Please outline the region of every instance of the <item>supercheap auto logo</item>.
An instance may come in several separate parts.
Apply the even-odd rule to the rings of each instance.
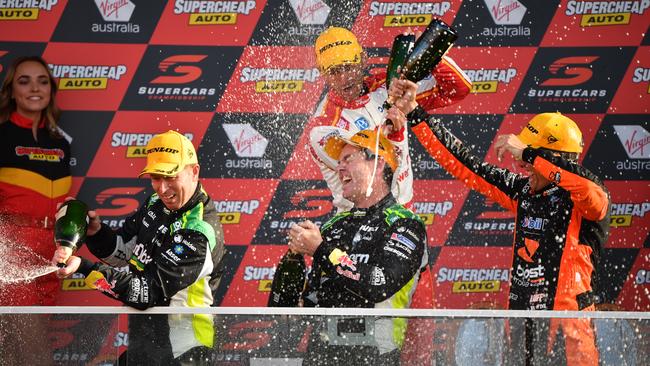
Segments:
[[[499,292],[501,287],[501,282],[505,283],[509,281],[509,270],[496,268],[456,268],[442,267],[438,269],[437,278],[437,284],[448,282],[452,283],[452,293],[476,293]]]
[[[0,21],[15,20],[23,21],[24,20],[39,20],[40,11],[51,11],[54,6],[58,4],[58,0],[0,0]]]
[[[413,211],[420,216],[423,221],[425,225],[432,225],[434,221],[436,215],[442,216],[446,216],[449,211],[454,207],[453,203],[450,201],[445,201],[441,202],[413,202]]]
[[[637,1],[568,1],[565,11],[565,15],[571,17],[580,17],[580,26],[585,27],[623,25],[629,24],[632,15],[642,15],[650,5],[650,0],[641,0]]]
[[[229,224],[240,224],[242,214],[252,215],[260,206],[260,201],[255,199],[250,200],[234,200],[214,201],[215,208],[222,224],[226,225]]]
[[[177,15],[189,14],[188,25],[230,25],[237,24],[238,15],[249,15],[252,10],[256,8],[256,2],[251,0],[247,1],[209,1],[177,0],[174,2],[173,13]]]
[[[49,149],[37,147],[33,147],[17,146],[15,149],[16,156],[27,156],[29,160],[43,161],[52,162],[59,162],[65,155],[64,151],[60,149]]]
[[[247,266],[244,268],[243,279],[245,281],[258,281],[258,292],[270,292],[273,279],[276,268],[274,267],[263,267]]]
[[[316,68],[308,69],[274,68],[264,68],[244,67],[241,72],[240,80],[242,83],[255,82],[255,93],[262,93],[289,92],[302,92],[305,82],[315,83],[320,74]]]
[[[517,69],[513,68],[502,69],[500,68],[496,68],[492,69],[476,69],[464,70],[472,82],[472,93],[497,93],[500,84],[509,84],[512,80],[518,74]]]
[[[612,203],[610,221],[610,226],[615,227],[628,227],[632,225],[633,219],[635,217],[643,218],[650,210],[650,202],[643,202],[639,203]]]
[[[638,67],[634,69],[633,73],[632,82],[636,84],[640,84],[645,83],[647,84],[646,91],[649,95],[650,93],[650,68],[640,67]]]
[[[122,76],[126,74],[128,70],[126,65],[86,65],[48,64],[51,70],[53,75],[58,81],[58,88],[61,90],[86,90],[107,89],[109,80],[119,81]]]
[[[650,284],[650,270],[646,269],[639,269],[636,274],[634,284],[639,285]]]
[[[146,153],[145,148],[150,139],[155,135],[151,133],[136,133],[115,131],[111,136],[111,140],[110,147],[117,148],[126,147],[126,158],[141,158],[146,157]],[[191,142],[194,136],[190,133],[186,133],[185,135]]]
[[[383,27],[395,27],[418,26],[429,24],[433,17],[443,17],[451,8],[451,2],[446,1],[440,2],[424,2],[420,3],[406,2],[384,2],[374,1],[370,3],[369,12],[370,17],[384,17]]]
[[[94,290],[85,283],[85,276],[78,273],[74,273],[70,278],[66,278],[62,280],[62,287],[61,287],[63,291],[75,291],[90,290]]]

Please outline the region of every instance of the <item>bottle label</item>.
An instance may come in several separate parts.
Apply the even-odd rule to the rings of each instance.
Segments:
[[[65,204],[60,207],[60,209],[56,212],[55,216],[55,220],[59,220],[62,217],[66,215],[68,206],[69,205]]]

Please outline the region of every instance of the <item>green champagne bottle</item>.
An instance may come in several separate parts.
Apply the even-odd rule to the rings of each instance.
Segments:
[[[305,269],[306,267],[303,255],[288,250],[282,258],[276,269],[271,287],[271,291],[267,306],[270,307],[297,307],[299,302],[300,297],[304,287],[305,279]]]
[[[429,24],[423,33],[416,41],[412,51],[407,58],[402,68],[402,73],[406,79],[414,82],[418,82],[431,73],[431,71],[441,60],[443,56],[451,47],[458,37],[457,32],[443,21],[434,18]]]
[[[86,204],[79,200],[70,200],[63,203],[56,213],[55,218],[54,238],[57,245],[71,248],[74,251],[79,248],[85,239],[89,221],[88,214],[88,208]]]
[[[399,78],[400,76],[399,68],[404,64],[414,45],[415,37],[413,34],[398,34],[394,39],[391,50],[387,67],[386,84],[387,91],[393,78]],[[390,97],[383,103],[383,109],[388,110],[392,105],[391,99]],[[392,120],[388,119],[384,122],[387,124],[392,124]]]

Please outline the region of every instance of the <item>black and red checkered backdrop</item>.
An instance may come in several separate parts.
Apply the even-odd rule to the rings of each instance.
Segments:
[[[315,66],[312,45],[319,32],[331,25],[352,29],[370,55],[371,68],[384,68],[393,36],[408,29],[422,29],[435,16],[454,26],[461,37],[449,53],[474,82],[472,93],[461,103],[436,111],[445,124],[489,162],[497,162],[491,147],[495,135],[517,131],[535,113],[558,110],[578,122],[587,140],[582,163],[605,180],[613,201],[611,234],[599,269],[603,285],[599,291],[605,301],[618,301],[626,310],[650,310],[650,175],[650,35],[650,0],[605,1],[527,0],[383,0],[235,0],[229,1],[153,0],[0,0],[0,78],[15,56],[41,54],[48,61],[61,89],[57,100],[64,112],[59,124],[71,139],[74,185],[72,194],[94,206],[108,224],[116,228],[151,191],[148,180],[135,178],[144,163],[143,147],[152,135],[173,128],[188,134],[198,150],[204,186],[215,200],[225,228],[225,240],[230,252],[217,302],[224,306],[265,306],[275,264],[286,249],[283,230],[292,222],[307,219],[321,223],[333,214],[330,194],[305,148],[310,116],[325,90]],[[514,216],[450,178],[413,138],[412,151],[415,179],[414,209],[427,223],[438,308],[465,308],[478,301],[491,300],[503,306],[507,297]],[[83,286],[81,279],[65,279],[63,304],[112,304]]]

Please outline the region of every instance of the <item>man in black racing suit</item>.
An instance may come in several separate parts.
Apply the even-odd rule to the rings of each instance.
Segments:
[[[91,287],[134,308],[145,309],[154,306],[210,307],[213,302],[213,290],[220,280],[219,265],[224,254],[223,234],[214,205],[198,181],[198,163],[192,143],[184,136],[172,131],[152,137],[147,146],[147,165],[140,175],[149,174],[155,192],[116,232],[102,222],[94,211],[89,212],[90,221],[86,243],[93,254],[104,263],[93,263],[86,259],[73,256],[67,260],[67,267],[58,272],[63,276],[76,272],[86,276],[85,282]],[[143,315],[129,315],[129,348],[120,358],[120,364],[153,365],[203,364],[209,360],[214,338],[213,316],[202,314]],[[67,255],[58,248],[54,259],[58,264]],[[128,266],[129,270],[125,272],[121,267]]]
[[[581,131],[575,122],[559,113],[542,113],[533,117],[518,135],[499,135],[494,143],[499,161],[505,152],[510,153],[529,176],[519,175],[491,164],[481,162],[462,142],[419,106],[412,96],[418,86],[406,80],[399,80],[392,84],[389,93],[398,99],[395,104],[410,112],[408,116],[413,132],[425,148],[441,165],[445,170],[471,188],[490,198],[515,214],[514,252],[511,271],[511,282],[508,308],[518,310],[547,310],[594,311],[592,284],[597,260],[607,239],[609,230],[610,199],[607,189],[597,176],[577,163],[583,144]],[[529,322],[526,339],[529,360],[545,364],[555,356],[570,365],[598,365],[598,359],[593,330],[588,319],[552,319],[549,327],[539,327],[540,321]],[[563,351],[559,356],[553,352],[555,347]]]
[[[337,172],[342,183],[343,196],[355,204],[353,209],[338,214],[325,223],[320,230],[308,220],[293,226],[289,232],[289,246],[292,251],[313,256],[313,263],[303,295],[303,305],[307,307],[351,307],[395,309],[408,308],[421,271],[428,262],[426,233],[423,223],[413,212],[398,204],[390,191],[393,167],[397,166],[393,147],[387,139],[380,134],[379,153],[375,153],[377,132],[364,129],[348,139],[339,135],[331,136],[324,142],[326,153],[338,161]],[[303,365],[344,364],[348,365],[397,364],[406,326],[406,320],[393,318],[350,318],[329,319],[325,322],[316,323]],[[378,159],[377,180],[372,179],[374,159]],[[372,189],[367,193],[369,184]]]

